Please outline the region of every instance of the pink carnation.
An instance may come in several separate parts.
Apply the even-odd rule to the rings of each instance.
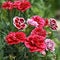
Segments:
[[[53,41],[50,39],[46,39],[45,41],[46,45],[46,50],[48,51],[49,49],[52,53],[55,49],[55,45],[54,41]]]
[[[27,24],[37,27],[38,27],[38,23],[35,21],[31,19],[28,19],[27,22]]]
[[[44,19],[42,17],[38,16],[34,16],[31,18],[39,24],[39,27],[42,27],[40,28],[44,27],[45,23]]]

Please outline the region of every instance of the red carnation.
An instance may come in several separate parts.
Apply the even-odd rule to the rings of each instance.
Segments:
[[[45,22],[43,18],[39,16],[34,16],[31,18],[39,24],[39,27],[43,28],[45,24]]]
[[[26,36],[24,32],[10,32],[6,37],[6,42],[11,45],[21,43],[19,42],[24,42],[26,38]]]
[[[7,1],[8,2],[4,2],[2,5],[3,8],[5,9],[12,10],[13,8],[13,3],[11,1]]]
[[[41,36],[37,35],[35,35],[31,36],[33,35],[29,36],[25,42],[25,45],[28,49],[29,47],[30,52],[41,52],[42,53],[46,48],[46,46],[44,40],[45,38]]]
[[[18,4],[18,10],[22,11],[23,12],[24,12],[31,7],[31,6],[30,2],[26,1],[22,1],[20,4],[19,6]]]
[[[46,31],[44,29],[37,27],[39,28],[34,28],[36,29],[32,30],[31,35],[37,35],[42,36],[46,38]]]

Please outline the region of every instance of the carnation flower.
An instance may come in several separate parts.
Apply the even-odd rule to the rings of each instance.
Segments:
[[[55,45],[54,41],[53,41],[50,39],[46,39],[45,41],[46,45],[46,50],[48,51],[49,49],[52,53],[55,49]]]
[[[14,5],[13,3],[14,8],[17,8],[18,10],[18,6],[22,3],[19,1],[14,1]]]
[[[18,5],[17,9],[21,11],[21,12],[25,12],[27,9],[31,8],[31,6],[30,2],[26,1],[21,1],[20,5]]]
[[[37,35],[32,35],[34,36],[30,35],[25,42],[25,45],[28,49],[29,47],[30,52],[41,52],[41,54],[44,50],[45,52],[46,46],[44,40],[45,38],[41,36]]]
[[[45,22],[43,18],[39,16],[34,16],[31,18],[39,24],[39,27],[43,28],[45,24]]]
[[[57,30],[57,26],[58,27],[55,19],[54,18],[50,18],[50,28],[53,30]]]
[[[43,29],[39,27],[37,29],[36,27],[33,31],[32,29],[31,35],[37,35],[42,36],[46,38],[46,31]]]
[[[35,21],[31,19],[28,19],[27,22],[27,24],[37,27],[38,27],[38,23]]]
[[[13,23],[16,28],[20,30],[24,29],[25,27],[26,29],[26,26],[24,18],[20,17],[17,17],[17,16],[13,18]]]
[[[13,3],[10,1],[6,1],[8,2],[4,2],[2,5],[3,9],[5,9],[12,10],[13,8]]]
[[[26,38],[26,36],[24,32],[10,32],[6,37],[6,41],[9,45],[18,44],[21,42],[24,42]]]

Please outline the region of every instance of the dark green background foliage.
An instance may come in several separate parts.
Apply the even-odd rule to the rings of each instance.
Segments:
[[[13,46],[8,45],[5,41],[5,36],[11,31],[18,31],[13,25],[12,21],[14,16],[21,16],[25,18],[26,19],[34,15],[39,15],[45,18],[47,17],[48,18],[52,17],[56,18],[56,16],[55,12],[60,9],[60,0],[30,0],[30,1],[32,5],[31,9],[27,10],[26,12],[22,13],[19,11],[15,10],[15,9],[11,11],[5,10],[4,11],[1,7],[1,4],[6,0],[0,0],[0,60],[60,60],[60,41],[55,37],[59,36],[56,34],[59,32],[53,32],[50,36],[50,38],[54,40],[56,43],[56,52],[55,50],[56,54],[55,52],[56,55],[52,55],[52,53],[47,52],[47,56],[43,56],[39,53],[35,52],[36,53],[30,53],[28,49],[25,47],[24,48],[24,44],[12,45]],[[27,31],[26,29],[27,36],[29,33],[30,29],[29,29]],[[48,32],[51,30],[47,29]]]

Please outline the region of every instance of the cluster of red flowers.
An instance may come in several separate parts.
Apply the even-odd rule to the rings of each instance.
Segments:
[[[16,44],[23,42],[28,49],[29,47],[30,52],[41,52],[41,53],[45,52],[46,47],[45,40],[46,36],[46,32],[43,28],[42,22],[43,23],[42,21],[44,21],[41,17],[37,16],[33,16],[35,17],[32,19],[37,20],[37,23],[39,23],[39,27],[38,25],[35,29],[33,29],[31,33],[27,38],[25,34],[26,33],[20,32],[15,32],[9,33],[6,37],[6,42],[11,45]],[[18,17],[14,17],[13,19],[13,23],[16,28],[20,29],[21,28],[21,24],[24,24],[24,18]],[[41,20],[41,25],[40,23]],[[39,18],[39,19],[38,20],[38,18]],[[41,26],[41,27],[40,28],[40,26]]]
[[[43,31],[45,30],[40,31],[40,28],[36,28],[33,30],[36,30],[36,35],[35,32],[32,31],[33,35],[34,33],[33,37],[31,33],[30,36],[26,37],[25,33],[21,32],[13,32],[9,33],[6,37],[6,42],[11,45],[21,43],[21,42],[25,44],[26,47],[30,49],[30,52],[41,52],[41,53],[45,51],[46,47],[45,41],[44,41],[46,37],[46,32]],[[42,34],[38,34],[38,32],[40,33]]]
[[[30,52],[39,52],[45,55],[46,53],[45,53],[46,47],[47,47],[45,40],[46,40],[46,33],[47,33],[46,30],[44,29],[45,26],[48,26],[51,27],[51,28],[54,27],[54,30],[57,29],[56,25],[57,26],[56,21],[55,20],[50,19],[50,22],[48,21],[48,19],[46,19],[44,20],[42,17],[39,16],[34,16],[31,19],[29,19],[29,21],[28,21],[29,23],[27,23],[33,26],[35,25],[36,27],[31,31],[31,34],[29,36],[26,36],[26,34],[24,32],[12,32],[8,34],[6,37],[6,41],[8,44],[13,45],[13,44],[24,43],[26,47],[29,48]],[[21,17],[17,17],[17,16],[13,18],[13,23],[16,28],[18,29],[21,30],[25,28],[25,25],[26,23],[25,23],[25,19]],[[48,44],[48,47],[51,46]],[[38,25],[37,27],[36,25]],[[37,23],[37,24],[34,24]],[[32,20],[30,21],[30,20]],[[31,22],[31,21],[33,21]],[[33,23],[32,23],[33,22]],[[50,42],[50,41],[49,41]],[[54,46],[54,45],[53,46]]]
[[[25,0],[17,0],[19,1],[10,2],[12,1],[7,1],[2,4],[2,7],[5,9],[12,10],[13,8],[17,8],[15,9],[22,11],[20,12],[24,12],[31,7],[31,5],[29,1]]]
[[[39,52],[43,53],[44,52],[46,48],[45,41],[46,35],[46,31],[43,29],[39,27],[37,28],[36,28],[33,30],[32,31],[30,35],[25,42],[25,46],[30,49],[31,52]]]
[[[29,19],[28,20],[25,24],[25,19],[22,17],[17,17],[17,16],[13,18],[13,23],[16,28],[20,30],[24,29],[26,26],[27,25],[29,26],[30,25],[35,27],[31,32],[29,36],[25,36],[27,35],[25,33],[20,31],[21,32],[11,32],[7,35],[5,41],[6,39],[6,42],[10,45],[22,43],[24,43],[27,48],[29,48],[30,52],[39,52],[43,54],[45,54],[45,51],[47,46],[45,41],[46,39],[46,30],[43,28],[47,26],[54,30],[58,29],[57,28],[57,25],[55,19],[50,19],[50,21],[47,20],[49,19],[45,19],[41,17],[36,15],[37,16],[34,16]],[[3,3],[2,6],[4,9],[13,10],[11,9],[15,8],[21,11],[22,12],[24,12],[31,7],[31,5],[29,1],[25,0],[15,0],[14,2],[8,1]],[[49,43],[48,46],[49,47],[50,47]],[[51,43],[50,40],[49,42]],[[26,24],[26,23],[27,23],[28,24]],[[28,27],[27,26],[27,28],[28,28]],[[47,47],[47,49],[48,49],[48,48]]]

